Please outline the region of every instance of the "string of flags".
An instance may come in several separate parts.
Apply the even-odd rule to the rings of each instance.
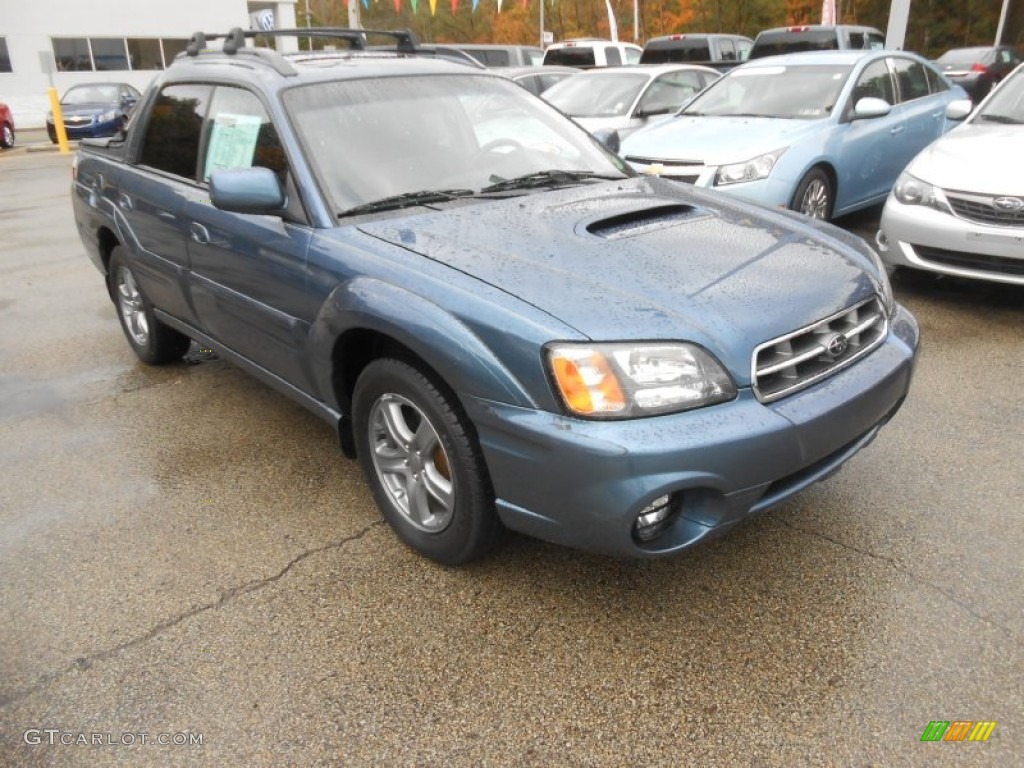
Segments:
[[[431,16],[436,15],[438,3],[438,0],[428,0]],[[407,0],[414,13],[418,12],[419,0]],[[457,12],[459,4],[459,0],[450,0],[451,11],[453,15]],[[394,0],[394,7],[396,14],[401,11],[402,0]],[[481,0],[472,0],[472,12],[476,12]],[[497,9],[499,13],[503,10],[503,0],[496,0]],[[368,10],[370,4],[370,0],[361,0],[363,7]],[[529,5],[529,0],[521,0],[521,4],[524,9]],[[356,0],[344,0],[346,9],[349,3]],[[550,0],[553,5],[555,0]],[[379,0],[372,0],[376,3]]]

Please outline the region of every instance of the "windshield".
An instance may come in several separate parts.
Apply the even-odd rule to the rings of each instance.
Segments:
[[[285,106],[323,187],[338,213],[394,196],[437,190],[457,190],[459,195],[476,192],[507,180],[553,170],[619,178],[630,173],[624,162],[602,149],[588,134],[551,107],[511,81],[495,76],[462,75],[393,77],[320,83],[294,88],[284,94]]]
[[[90,85],[86,86],[76,86],[67,91],[62,100],[62,104],[73,105],[98,104],[116,104],[119,100],[119,91],[118,86],[114,85],[105,86],[101,85]]]
[[[941,65],[956,64],[971,65],[985,60],[989,53],[989,49],[983,48],[970,48],[966,49],[957,49],[949,51],[941,56],[936,62]]]
[[[584,74],[566,80],[544,93],[543,98],[567,114],[573,117],[608,117],[626,115],[642,89],[651,80],[647,74],[619,72],[616,73],[604,73]]]
[[[735,69],[707,89],[682,110],[682,114],[725,116],[736,115],[810,120],[828,117],[832,112],[843,86],[850,75],[851,66],[815,65],[811,66],[770,66]]]
[[[1015,74],[1005,80],[972,118],[972,122],[995,122],[1007,124],[1024,124],[1024,69],[1018,69]]]

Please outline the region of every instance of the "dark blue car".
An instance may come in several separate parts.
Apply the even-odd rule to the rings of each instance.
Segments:
[[[871,247],[833,226],[635,172],[564,115],[499,74],[425,56],[403,32],[394,51],[329,51],[287,56],[246,46],[237,30],[220,51],[197,34],[190,52],[162,73],[140,103],[124,141],[82,142],[72,200],[83,243],[104,278],[131,348],[146,363],[168,363],[183,356],[192,338],[310,409],[335,428],[345,454],[359,459],[381,512],[404,542],[437,562],[461,563],[486,553],[503,527],[567,545],[631,558],[669,555],[719,533],[830,475],[874,438],[908,394],[918,341],[916,321],[893,298],[885,272]]]
[[[129,114],[141,96],[140,92],[131,85],[123,83],[93,83],[71,87],[61,100],[61,109],[68,138],[74,140],[85,138],[98,138],[115,136],[123,129]],[[58,142],[52,111],[47,116],[46,126],[51,141]]]

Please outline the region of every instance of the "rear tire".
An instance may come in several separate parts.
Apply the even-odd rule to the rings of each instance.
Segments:
[[[15,136],[13,128],[9,123],[4,122],[2,126],[0,126],[0,147],[5,148],[10,148],[14,146],[15,140]]]
[[[484,556],[495,545],[499,528],[489,476],[471,425],[456,399],[422,370],[398,359],[384,358],[370,363],[360,375],[353,393],[354,431],[360,463],[381,513],[402,541],[424,556],[442,564],[459,565]]]
[[[815,219],[830,221],[834,204],[832,184],[828,175],[823,169],[815,167],[807,172],[798,185],[790,205],[791,209]]]
[[[122,328],[129,343],[138,358],[145,363],[157,365],[179,360],[187,351],[191,343],[189,338],[155,318],[152,306],[141,290],[132,268],[128,265],[123,247],[118,246],[113,249],[109,266],[109,290],[116,307]]]

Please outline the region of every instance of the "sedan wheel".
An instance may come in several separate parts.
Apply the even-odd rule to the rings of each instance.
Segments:
[[[10,148],[14,146],[15,138],[13,129],[8,123],[4,123],[0,129],[0,147],[6,148]]]
[[[811,218],[828,221],[831,217],[833,201],[831,183],[826,173],[819,168],[814,168],[805,175],[798,186],[791,205],[792,209],[804,214]]]

